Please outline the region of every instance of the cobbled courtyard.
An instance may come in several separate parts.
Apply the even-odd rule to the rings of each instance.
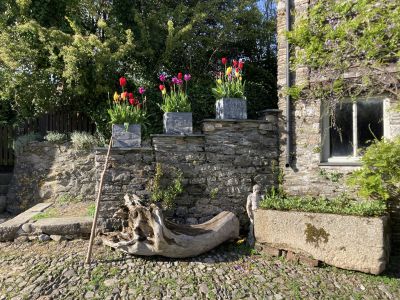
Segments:
[[[0,243],[0,299],[400,299],[400,270],[394,263],[383,276],[374,276],[342,270],[330,267],[314,268],[263,255],[252,253],[242,245],[231,244],[222,246],[207,254],[196,258],[176,260],[158,257],[148,258],[127,256],[102,246],[95,246],[93,254],[94,261],[90,270],[84,263],[88,241],[75,241],[49,242]]]

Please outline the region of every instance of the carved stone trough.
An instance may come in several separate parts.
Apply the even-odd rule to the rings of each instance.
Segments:
[[[125,194],[125,204],[122,209],[116,212],[114,217],[122,219],[123,227],[122,231],[106,233],[102,235],[103,244],[130,254],[147,256],[158,255],[175,258],[180,258],[196,256],[212,249],[224,242],[228,240],[239,238],[239,219],[231,212],[223,211],[212,219],[202,224],[192,225],[182,225],[176,224],[164,219],[161,209],[153,204],[148,207],[141,205],[137,196],[133,195],[132,198]]]

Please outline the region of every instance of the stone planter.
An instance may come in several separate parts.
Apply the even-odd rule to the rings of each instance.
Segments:
[[[255,213],[255,226],[254,231],[257,244],[290,251],[316,259],[340,268],[375,274],[379,274],[384,271],[388,263],[390,248],[390,243],[388,231],[388,217],[361,217],[330,214],[268,210],[258,209]]]
[[[246,99],[238,98],[223,98],[216,101],[216,119],[247,119],[247,101]]]
[[[167,134],[178,135],[191,134],[193,133],[192,120],[192,113],[190,112],[165,112],[163,118],[164,133]]]
[[[130,124],[128,128],[128,130],[126,130],[124,124],[113,124],[112,127],[113,147],[122,148],[140,147],[141,145],[141,125],[139,124]]]

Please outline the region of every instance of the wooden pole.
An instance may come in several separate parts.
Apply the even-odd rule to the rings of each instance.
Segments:
[[[107,153],[103,171],[101,175],[99,187],[95,207],[95,212],[91,232],[88,249],[87,255],[85,263],[90,265],[93,243],[96,232],[96,228],[99,210],[99,207],[102,190],[103,186],[105,173],[107,168],[108,160],[109,158],[112,145],[112,138],[111,136],[110,140]]]

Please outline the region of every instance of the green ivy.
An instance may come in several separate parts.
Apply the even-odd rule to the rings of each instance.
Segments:
[[[400,47],[400,7],[396,1],[388,0],[361,0],[357,1],[335,0],[318,0],[309,10],[307,16],[296,16],[298,19],[293,30],[287,34],[290,43],[296,50],[292,62],[293,68],[308,66],[322,78],[327,78],[322,82],[313,82],[306,88],[300,87],[308,97],[329,101],[339,101],[348,97],[352,98],[362,96],[385,94],[391,94],[396,99],[400,99],[399,91],[395,87],[399,85]],[[353,67],[357,67],[358,78],[345,79],[343,74]],[[386,67],[390,64],[397,66],[397,72],[390,72]]]

